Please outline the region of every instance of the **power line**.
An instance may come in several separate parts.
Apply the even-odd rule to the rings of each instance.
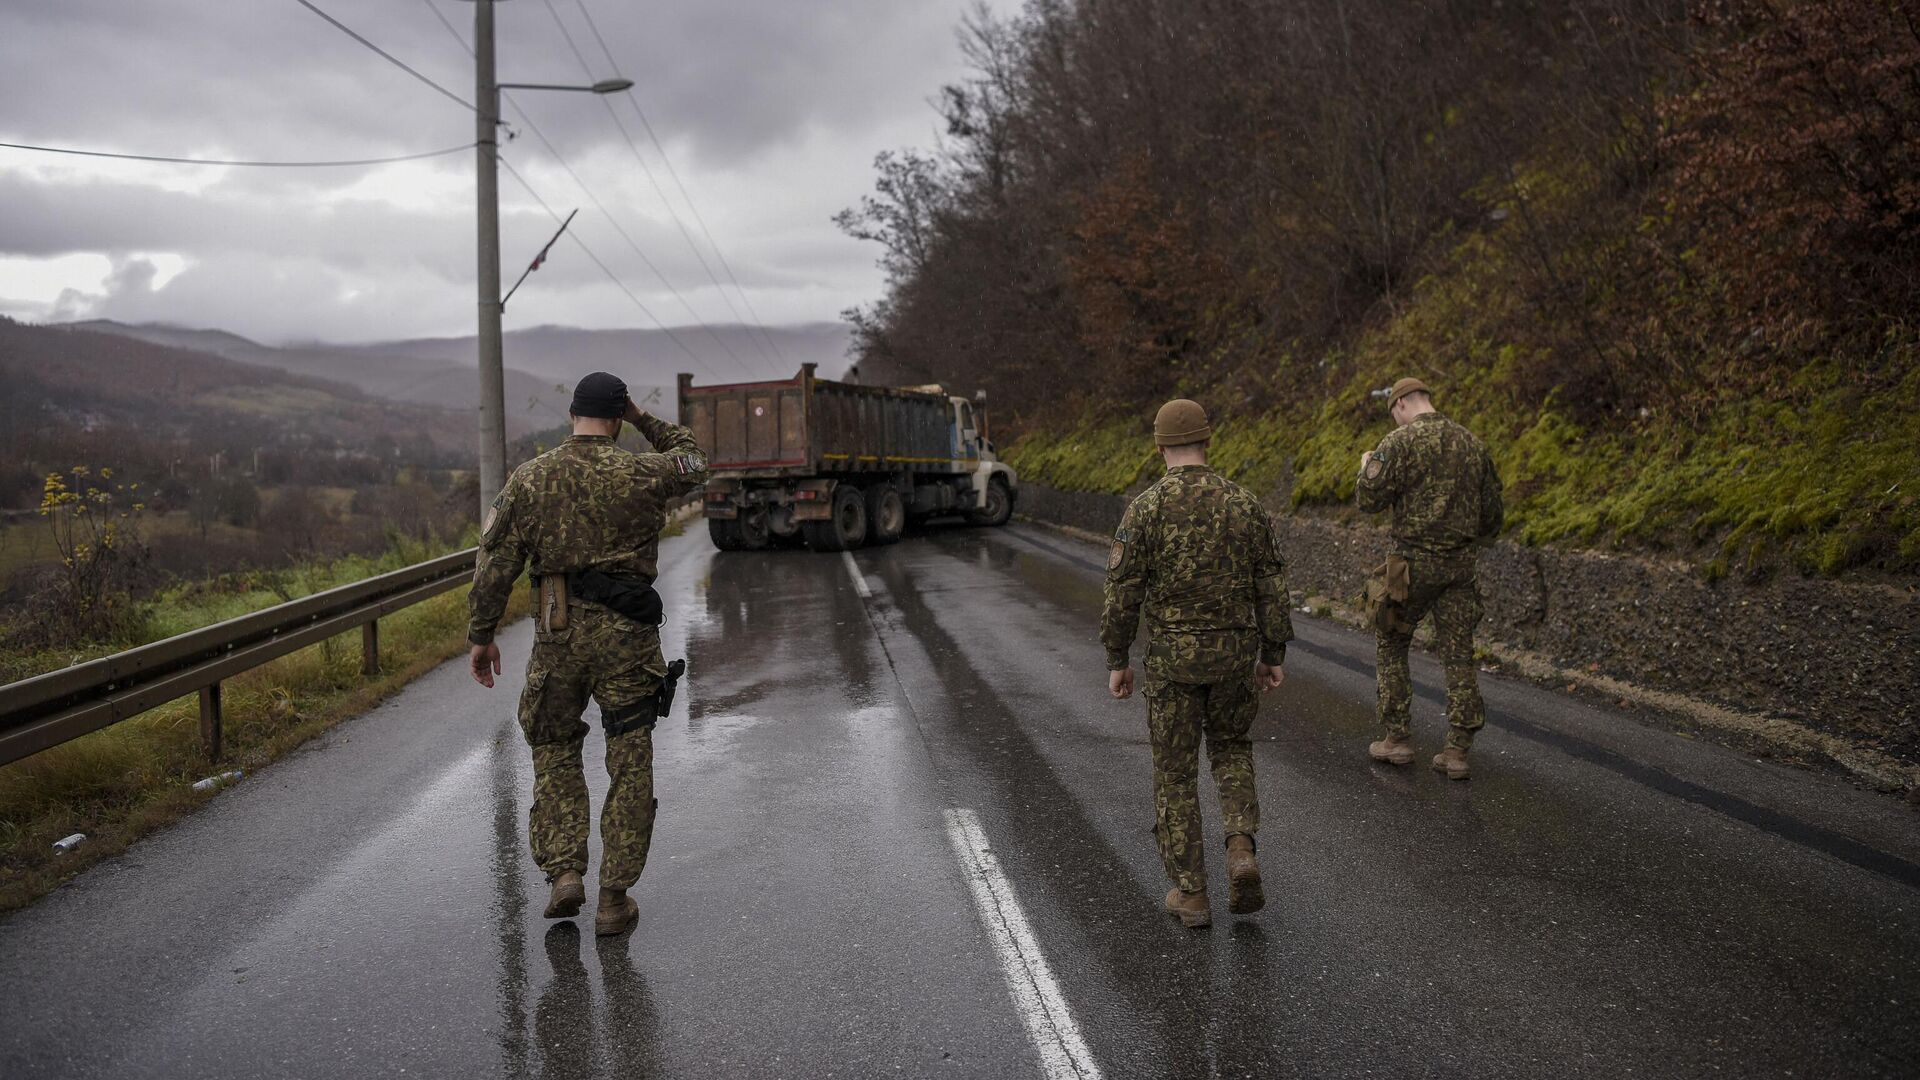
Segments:
[[[621,290],[638,309],[687,355],[690,360],[716,379],[720,376],[670,328],[663,323],[639,298],[593,251],[577,234],[568,231],[567,236],[574,241],[607,278]],[[543,209],[557,222],[561,220],[560,216],[538,193],[507,159],[498,156],[499,163]]]
[[[365,159],[303,161],[234,160],[134,154],[0,142],[0,147],[22,150],[80,156],[178,164],[247,167],[290,167],[295,168],[368,166],[426,159],[472,150],[476,144],[471,143],[421,153]]]
[[[397,58],[324,11],[309,0],[294,0],[306,8],[372,51],[470,112],[478,112],[474,105]]]
[[[514,98],[503,91],[501,95],[513,109],[520,120],[534,135],[643,263],[686,311],[688,315],[743,372],[751,373],[751,369],[700,315],[618,221],[600,198],[564,157]],[[423,0],[449,34],[472,56],[472,48],[432,0]]]
[[[422,0],[440,23],[462,48],[467,52],[470,57],[474,55],[474,50],[457,29],[446,17],[433,0]]]
[[[602,101],[620,134],[681,235],[734,318],[743,325],[751,325],[734,304],[682,220],[611,103],[603,96]],[[543,0],[562,35],[589,80],[594,78],[591,66],[579,49],[551,0]],[[761,344],[749,334],[749,339],[766,360],[774,359]]]
[[[692,199],[646,115],[636,95],[629,93],[624,95],[630,103],[686,205],[712,248],[717,259],[753,319],[753,323],[776,355],[780,355],[779,346],[771,337],[717,242]],[[575,0],[593,36],[614,72],[618,73],[620,67],[595,22],[584,0]]]
[[[688,314],[743,371],[751,370],[731,348],[712,326],[704,321],[686,298],[647,255],[644,250],[619,222],[593,190],[557,150],[551,142],[517,103],[508,99],[516,114],[599,211],[635,254],[688,313]]]

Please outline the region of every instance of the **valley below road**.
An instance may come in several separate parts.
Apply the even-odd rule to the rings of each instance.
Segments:
[[[1483,674],[1489,717],[1468,783],[1449,783],[1423,766],[1443,735],[1439,664],[1415,656],[1417,769],[1373,765],[1373,640],[1298,612],[1282,689],[1264,697],[1254,735],[1268,908],[1248,918],[1227,915],[1216,804],[1202,774],[1215,925],[1189,932],[1161,912],[1144,702],[1110,700],[1097,632],[1105,549],[1027,524],[1001,529],[943,529],[855,553],[717,552],[699,531],[662,542],[665,655],[687,657],[690,674],[655,736],[659,816],[632,935],[596,940],[590,918],[543,921],[545,885],[525,849],[531,766],[513,714],[532,630],[523,623],[501,635],[508,674],[489,693],[456,660],[0,924],[0,1074],[8,1077],[823,1076],[1914,1076],[1920,1067],[1920,813],[1891,798],[1659,729],[1576,697]],[[597,716],[586,754],[596,808],[606,786]]]

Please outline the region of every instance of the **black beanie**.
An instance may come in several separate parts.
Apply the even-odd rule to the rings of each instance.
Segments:
[[[628,400],[628,388],[622,379],[605,372],[595,372],[585,376],[576,385],[569,411],[575,416],[605,419],[619,419],[625,416]]]

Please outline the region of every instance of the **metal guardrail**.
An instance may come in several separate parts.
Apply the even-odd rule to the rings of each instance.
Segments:
[[[379,672],[378,619],[470,581],[478,549],[470,548],[406,568],[316,594],[153,643],[0,687],[0,764],[5,764],[118,722],[197,691],[200,696],[200,728],[203,746],[210,760],[221,758],[221,681],[303,647],[360,627],[362,631],[362,672],[370,675]]]

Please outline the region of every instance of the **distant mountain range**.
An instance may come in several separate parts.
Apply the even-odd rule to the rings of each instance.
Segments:
[[[474,438],[471,418],[449,410],[378,397],[344,383],[231,359],[207,352],[69,325],[37,326],[0,318],[0,434],[10,436],[59,427],[85,431],[101,425],[133,431],[146,438],[165,436],[214,447],[263,445],[277,440],[314,441],[353,446],[423,437],[445,453],[468,454]]]
[[[699,383],[789,377],[806,361],[818,364],[823,375],[837,375],[846,367],[847,327],[834,322],[759,329],[737,326],[659,330],[589,330],[549,325],[505,334],[505,393],[510,437],[564,423],[572,383],[590,371],[607,370],[626,378],[637,400],[658,389],[658,406],[663,415],[673,414],[675,374],[691,370]],[[358,345],[308,344],[271,347],[222,330],[96,320],[69,324],[72,328],[128,338],[344,384],[385,400],[469,411],[478,407],[477,350],[474,337],[428,338]]]

